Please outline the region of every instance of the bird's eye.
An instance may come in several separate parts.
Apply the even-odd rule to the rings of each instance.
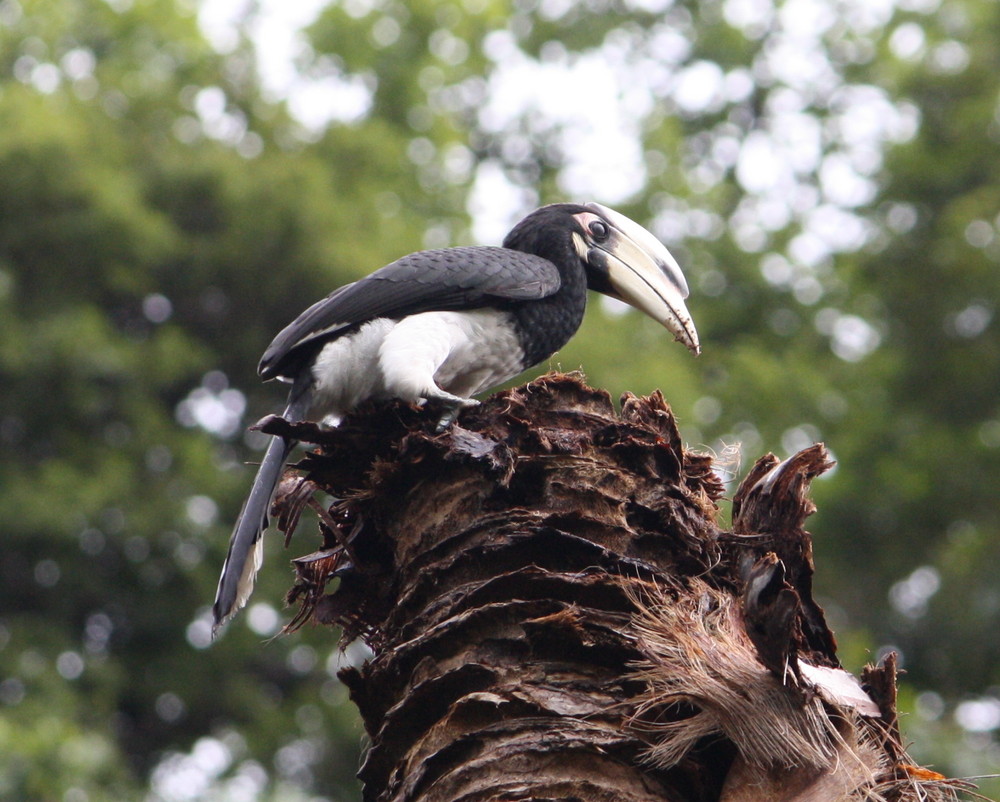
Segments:
[[[602,221],[596,220],[589,224],[589,229],[591,233],[596,241],[604,241],[609,237],[610,233],[608,225]]]

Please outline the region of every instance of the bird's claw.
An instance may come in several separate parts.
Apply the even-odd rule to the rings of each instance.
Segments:
[[[444,402],[447,405],[445,411],[439,419],[435,428],[436,433],[441,433],[456,420],[459,414],[463,409],[477,406],[481,403],[474,399],[466,399],[455,397],[453,400],[449,399]]]

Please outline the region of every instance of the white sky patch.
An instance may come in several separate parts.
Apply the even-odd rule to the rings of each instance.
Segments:
[[[673,0],[627,0],[627,5],[634,8],[653,14],[660,13],[667,9],[671,5]]]
[[[693,236],[717,237],[727,224],[742,249],[752,253],[767,250],[774,232],[796,225],[786,255],[809,273],[828,268],[833,254],[861,248],[872,233],[852,210],[867,205],[875,195],[885,147],[912,138],[919,126],[919,111],[874,86],[847,83],[828,53],[826,39],[836,25],[845,25],[864,38],[888,23],[897,4],[925,12],[936,0],[750,0],[722,0],[722,15],[749,38],[768,37],[753,63],[726,73],[716,62],[691,59],[691,44],[683,25],[660,23],[641,35],[627,29],[611,31],[599,47],[579,55],[553,45],[540,60],[524,54],[512,32],[498,29],[485,37],[482,51],[493,63],[475,110],[482,131],[497,138],[506,165],[529,164],[542,143],[551,143],[562,164],[557,181],[567,200],[599,200],[613,206],[639,194],[649,178],[641,141],[642,127],[663,100],[678,114],[697,117],[743,101],[758,82],[768,88],[761,127],[746,133],[725,124],[713,132],[709,158],[698,157],[686,168],[688,185],[696,192],[707,191],[732,171],[748,196],[727,221],[714,220],[707,233],[696,234],[684,227],[671,241]],[[332,122],[352,122],[369,114],[377,77],[345,74],[335,59],[312,53],[302,30],[314,21],[328,0],[202,0],[198,18],[207,36],[223,53],[237,46],[242,28],[254,43],[265,94],[286,104],[305,130],[303,136],[319,133]],[[499,161],[464,165],[454,160],[453,181],[473,180],[468,202],[476,242],[498,242],[519,216],[539,202],[534,189],[517,185]],[[208,135],[228,141],[246,140],[243,121],[226,113],[222,91],[210,86],[197,99],[196,112]],[[203,392],[186,400],[179,418],[217,433],[228,431],[236,398]],[[878,332],[845,322],[833,341],[840,357],[855,361],[878,345]],[[431,50],[447,65],[466,60],[471,46],[443,26],[429,37]],[[890,46],[903,58],[927,48],[914,24],[897,27]],[[816,275],[800,275],[789,288],[802,303],[817,303],[825,289]],[[942,71],[963,69],[961,46],[947,41],[933,53]],[[420,77],[432,105],[445,74],[436,67]],[[374,0],[342,0],[345,11],[357,18],[372,12]],[[570,3],[552,0],[539,12],[557,20],[571,8]],[[382,31],[387,46],[401,33],[387,16],[393,30]]]
[[[632,307],[623,301],[601,294],[598,300],[603,311],[612,317],[621,317],[629,313]]]
[[[773,0],[726,0],[723,6],[723,15],[729,24],[740,29],[749,38],[757,39],[765,33],[773,18],[775,10]]]
[[[472,226],[473,237],[476,242],[490,244],[499,243],[524,211],[537,204],[537,196],[531,191],[513,184],[505,174],[501,166],[496,161],[486,161],[479,165],[471,188],[467,207],[473,221]]]
[[[217,520],[218,514],[218,507],[214,500],[207,496],[203,495],[195,495],[188,498],[185,503],[185,512],[189,521],[201,528],[206,528],[210,526]]]
[[[334,648],[327,657],[324,668],[331,678],[336,678],[338,673],[347,666],[360,667],[373,656],[372,650],[360,639],[350,643],[344,648]]]
[[[242,114],[235,114],[227,112],[227,99],[224,91],[219,86],[209,86],[198,91],[194,100],[194,109],[198,116],[205,134],[214,139],[233,144],[240,142],[247,132],[247,123]]]
[[[798,426],[792,427],[784,431],[781,437],[782,447],[786,454],[792,455],[822,440],[822,435],[818,428],[809,423],[803,423]]]
[[[881,336],[875,328],[862,318],[854,315],[843,315],[838,318],[833,327],[831,335],[831,348],[838,357],[848,362],[857,362],[863,359],[879,347],[881,343]]]
[[[982,301],[974,301],[956,314],[948,317],[945,322],[945,329],[948,333],[967,339],[972,339],[982,334],[993,320],[994,312],[992,306]]]
[[[202,0],[198,7],[198,21],[203,32],[215,49],[223,53],[231,52],[237,46],[239,39],[238,20],[248,13],[252,5],[250,0]]]
[[[821,44],[814,40],[801,40],[787,36],[777,36],[773,43],[766,48],[766,63],[769,72],[783,83],[813,97],[826,95],[842,82],[828,59]]]
[[[889,23],[897,7],[897,0],[856,0],[847,7],[845,16],[846,20],[852,29],[860,33],[873,34]]]
[[[726,100],[726,91],[725,76],[720,66],[714,62],[698,61],[680,71],[676,76],[672,96],[683,112],[695,115],[720,109]]]
[[[70,680],[74,680],[80,677],[85,668],[85,663],[80,654],[74,651],[64,651],[58,657],[56,661],[56,668],[58,673],[65,679]]]
[[[276,0],[200,0],[198,17],[200,27],[214,47],[221,52],[229,52],[235,48],[239,40],[241,23],[254,15],[250,34],[256,46],[261,76],[267,90],[280,91],[294,83],[298,78],[295,67],[295,59],[302,53],[306,43],[300,31],[315,20],[322,9],[328,4],[327,0],[297,0],[293,3]]]
[[[788,189],[794,182],[791,167],[788,161],[779,150],[777,144],[772,136],[762,131],[753,131],[744,139],[736,167],[736,177],[747,192],[758,194],[764,194],[777,190]]]
[[[914,22],[905,22],[894,30],[889,39],[889,46],[894,55],[903,60],[915,60],[922,56],[925,51],[926,36],[922,27]]]
[[[199,6],[199,23],[206,36],[216,49],[223,53],[232,51],[238,44],[241,24],[249,20],[248,33],[255,47],[258,69],[265,94],[273,100],[286,100],[292,116],[309,131],[319,131],[333,121],[350,122],[361,118],[370,110],[372,95],[370,83],[360,76],[342,76],[332,67],[320,70],[318,75],[304,75],[297,67],[297,62],[312,54],[302,29],[313,23],[329,0],[297,0],[291,3],[280,0],[261,0],[253,4],[248,0],[203,0]]]
[[[955,709],[954,716],[957,723],[968,732],[989,732],[1000,728],[1000,700],[992,696],[985,696],[980,698],[961,702]]]
[[[782,158],[787,160],[796,172],[802,174],[812,173],[819,163],[822,155],[822,131],[820,123],[815,116],[795,110],[781,113],[775,116],[772,135],[782,152]]]
[[[188,643],[194,648],[201,650],[209,647],[213,643],[212,632],[212,617],[210,608],[206,606],[202,609],[197,617],[188,624],[185,633]]]
[[[779,12],[779,17],[784,31],[791,37],[800,42],[818,38],[836,22],[837,16],[834,5],[824,0],[786,0]]]
[[[914,136],[919,119],[917,110],[907,105],[895,104],[883,89],[869,85],[845,85],[839,89],[831,100],[831,107],[836,113],[834,120],[838,139],[850,147],[869,146],[874,143],[895,142],[906,142]]]
[[[177,409],[177,418],[182,425],[189,427],[199,427],[210,433],[223,437],[228,437],[236,433],[246,405],[246,399],[240,391],[233,389],[226,389],[217,394],[204,387],[197,387],[180,404]]]
[[[908,618],[915,620],[923,616],[927,612],[929,600],[937,593],[941,585],[941,578],[939,572],[934,567],[925,565],[917,568],[906,578],[893,584],[889,592],[889,600],[893,607],[899,612]]]
[[[327,4],[326,0],[297,0],[293,3],[280,0],[259,0],[259,9],[251,28],[251,37],[256,44],[261,76],[268,91],[281,95],[289,90],[293,90],[301,79],[295,67],[295,60],[310,50],[301,29],[312,23]]]
[[[269,604],[264,602],[258,602],[249,607],[245,617],[246,625],[256,634],[263,637],[270,637],[277,632],[281,624],[281,619],[277,610]]]
[[[877,192],[877,187],[873,181],[859,174],[852,165],[849,157],[845,154],[833,153],[824,158],[819,174],[820,183],[826,198],[835,204],[846,207],[856,207],[870,202]]]
[[[943,74],[956,74],[962,72],[968,65],[970,56],[967,48],[958,41],[950,40],[937,45],[931,53],[930,66],[937,72]]]
[[[178,421],[188,428],[198,427],[219,437],[230,437],[238,431],[246,405],[246,399],[242,392],[228,386],[228,378],[219,371],[211,371],[203,377],[202,385],[193,389],[176,407],[175,414]]]
[[[869,204],[877,194],[876,178],[883,165],[885,147],[912,138],[919,126],[918,110],[905,103],[894,103],[884,90],[868,85],[847,84],[828,58],[820,35],[834,20],[827,12],[816,17],[814,28],[802,22],[818,8],[830,9],[823,0],[789,0],[779,14],[781,26],[771,37],[754,66],[756,78],[779,83],[768,92],[763,126],[747,134],[739,144],[734,176],[748,194],[728,221],[738,245],[750,253],[767,249],[770,233],[798,223],[802,230],[790,239],[787,252],[794,263],[811,270],[827,268],[834,253],[856,251],[869,241],[873,230],[852,210]],[[854,362],[878,346],[877,332],[844,322],[833,348],[843,358]],[[804,303],[816,303],[825,291],[822,281],[803,275],[793,285],[794,296]],[[830,109],[825,119],[812,110],[816,104]],[[859,18],[860,28],[868,24]]]
[[[153,770],[151,777],[151,793],[146,800],[164,802],[191,802],[207,798],[219,779],[230,767],[233,761],[232,752],[223,741],[212,737],[203,737],[195,743],[190,753],[169,752]]]
[[[332,121],[350,122],[362,119],[371,108],[373,92],[369,82],[359,76],[342,77],[332,74],[323,77],[296,81],[288,96],[289,112],[307,128],[314,131],[320,130]]]
[[[654,74],[650,79],[651,85],[656,86],[657,80],[656,71],[663,70],[665,66],[669,68],[682,63],[691,54],[692,46],[684,31],[680,30],[669,24],[665,24],[656,27],[651,30],[649,39],[648,52],[655,55],[650,66]],[[665,77],[669,78],[671,74],[667,73]]]
[[[167,297],[159,293],[153,293],[144,297],[142,304],[143,315],[152,323],[159,324],[166,322],[171,316],[173,311],[172,304]]]
[[[863,219],[835,205],[824,204],[811,211],[806,218],[807,226],[810,233],[820,238],[831,252],[850,252],[858,250],[866,243],[869,233],[867,225]]]
[[[981,220],[974,220],[967,225],[964,233],[966,241],[974,247],[980,248],[984,248],[990,245],[995,238],[995,230],[993,225],[986,221]]]
[[[589,54],[567,63],[539,63],[508,47],[503,40],[494,40],[492,48],[500,58],[490,77],[486,103],[480,111],[480,123],[486,131],[499,134],[526,125],[531,133],[547,135],[554,132],[567,164],[560,176],[561,185],[570,196],[582,199],[599,199],[610,204],[622,201],[640,190],[645,183],[646,173],[638,136],[639,125],[652,106],[651,96],[645,91],[632,91],[621,73],[606,61],[601,53]]]

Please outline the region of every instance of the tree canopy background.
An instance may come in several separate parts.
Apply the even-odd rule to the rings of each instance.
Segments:
[[[322,630],[271,640],[286,616],[279,601],[291,579],[283,561],[312,545],[269,543],[270,556],[251,608],[209,648],[209,606],[230,530],[264,440],[244,427],[282,404],[282,390],[256,382],[255,362],[272,335],[304,307],[337,286],[416,248],[499,241],[509,224],[537,204],[565,199],[600,200],[649,226],[672,250],[686,270],[705,354],[695,361],[653,324],[608,303],[593,303],[581,333],[550,364],[585,370],[591,382],[614,393],[662,388],[681,420],[687,444],[721,452],[738,441],[744,467],[768,449],[784,455],[819,439],[828,443],[840,467],[816,486],[817,585],[850,669],[897,649],[906,670],[902,698],[915,757],[953,775],[984,774],[1000,766],[1000,504],[1000,349],[996,313],[1000,274],[1000,4],[986,0],[604,0],[444,1],[350,0],[280,12],[283,4],[180,0],[0,0],[0,521],[0,796],[28,800],[354,799],[361,733],[335,673],[342,662],[365,658]]]

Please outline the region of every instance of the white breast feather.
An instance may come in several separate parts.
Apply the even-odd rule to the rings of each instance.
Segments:
[[[409,316],[397,322],[382,318],[370,321],[351,334],[333,341],[322,349],[313,367],[315,383],[314,402],[310,417],[340,417],[366,400],[392,398],[415,402],[434,395],[437,387],[455,395],[467,398],[497,385],[518,374],[522,368],[523,352],[507,313],[485,309],[465,312],[430,312]]]
[[[389,391],[392,396],[413,400],[426,397],[434,384],[446,391],[462,397],[469,397],[498,384],[521,372],[523,353],[508,315],[498,310],[483,309],[464,312],[431,312],[410,316],[402,320],[387,336],[380,350],[380,360]]]
[[[363,324],[356,332],[328,343],[320,352],[312,368],[315,385],[309,418],[341,417],[366,400],[385,397],[385,382],[379,365],[378,354],[383,341],[395,325],[394,321],[382,317]]]

